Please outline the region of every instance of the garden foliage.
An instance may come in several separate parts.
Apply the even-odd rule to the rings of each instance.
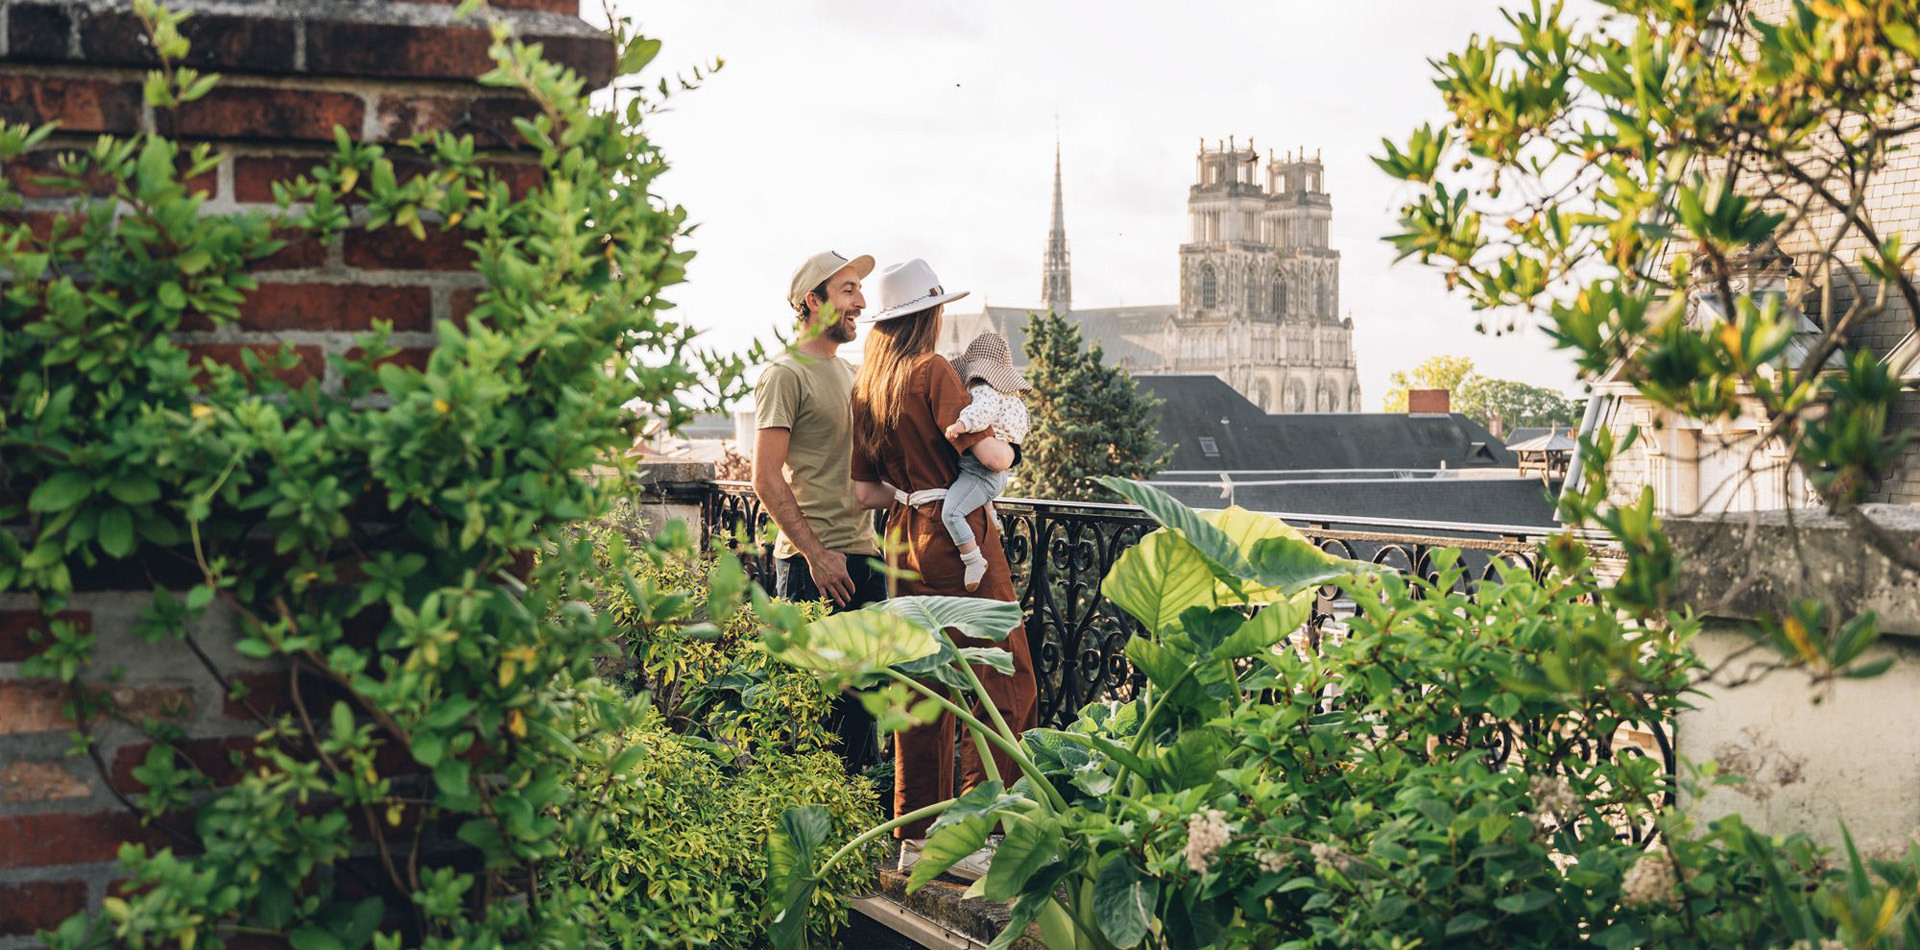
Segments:
[[[0,230],[0,575],[0,591],[31,594],[52,619],[51,636],[24,671],[71,686],[78,754],[94,751],[88,724],[119,715],[107,694],[79,688],[110,673],[90,634],[57,619],[82,572],[156,578],[138,633],[230,682],[192,635],[198,619],[235,625],[240,653],[286,671],[292,708],[258,708],[259,732],[224,785],[175,744],[186,737],[163,723],[145,723],[156,750],[135,774],[147,788],[129,803],[170,842],[122,848],[124,874],[97,916],[75,916],[50,936],[53,946],[221,945],[237,937],[286,942],[295,948],[643,944],[654,931],[745,942],[739,923],[709,915],[757,878],[756,861],[720,834],[676,872],[635,874],[634,853],[737,808],[751,837],[781,806],[809,800],[858,825],[873,804],[859,789],[814,778],[806,709],[766,705],[695,735],[699,705],[669,711],[596,675],[629,623],[690,624],[689,598],[716,620],[732,617],[744,591],[738,580],[692,594],[656,570],[691,553],[684,531],[597,551],[568,526],[601,515],[624,489],[623,457],[645,417],[684,422],[704,379],[723,396],[740,391],[741,362],[697,352],[662,294],[684,278],[686,213],[653,195],[666,164],[641,127],[657,100],[628,89],[614,109],[593,108],[585,82],[495,26],[488,86],[529,99],[535,111],[513,125],[543,182],[518,197],[463,136],[442,132],[384,148],[337,133],[337,150],[277,189],[280,212],[212,212],[186,182],[213,169],[219,155],[151,133],[71,145],[35,186],[68,199],[48,234],[11,219]],[[247,269],[281,247],[281,233],[324,242],[352,230],[453,234],[471,250],[484,287],[470,316],[442,324],[425,367],[392,362],[384,324],[332,362],[336,386],[280,381],[292,354],[249,355],[243,368],[197,363],[169,336],[194,322],[227,325],[255,285]],[[150,106],[161,111],[206,95],[216,79],[174,66],[188,54],[179,14],[138,2],[163,64],[145,86]],[[711,665],[696,642],[661,643],[646,675],[678,681]],[[57,130],[0,125],[0,159],[13,165]],[[616,24],[620,72],[630,80],[660,47]],[[0,211],[20,207],[12,168],[0,180]],[[727,745],[789,752],[735,764]],[[693,811],[660,811],[669,778]],[[677,900],[700,905],[700,914],[667,913]],[[625,614],[590,606],[616,595]],[[403,178],[398,160],[427,166]],[[686,782],[713,779],[700,798]]]
[[[1836,938],[1855,946],[1914,945],[1920,857],[1896,863],[1826,855],[1804,838],[1768,839],[1731,817],[1697,828],[1674,805],[1680,788],[1655,749],[1623,743],[1627,729],[1660,732],[1702,672],[1688,644],[1699,623],[1683,618],[1639,619],[1610,600],[1579,545],[1560,546],[1540,573],[1503,564],[1469,597],[1469,575],[1443,555],[1428,578],[1413,578],[1325,555],[1278,520],[1236,509],[1194,513],[1148,486],[1109,480],[1108,486],[1140,504],[1163,525],[1118,560],[1104,590],[1147,628],[1126,650],[1150,685],[1137,700],[1088,705],[1067,730],[1030,729],[1016,741],[1020,770],[927,811],[940,816],[909,886],[919,886],[979,846],[997,825],[1006,834],[975,894],[1012,902],[1013,920],[1001,947],[1034,922],[1052,950],[1108,948],[1777,946]],[[911,691],[892,710],[899,719],[965,707],[907,684],[914,674],[960,688],[969,662],[996,663],[1004,653],[959,655],[939,631],[945,625],[978,636],[984,610],[911,597],[877,610],[842,616],[774,644],[781,658],[843,681],[884,678]],[[836,865],[807,859],[826,821],[815,809],[796,809],[772,837],[772,893],[789,908],[772,933],[781,948],[800,944],[797,917],[812,881]],[[1297,632],[1323,584],[1352,600],[1358,612],[1344,630],[1316,642]]]

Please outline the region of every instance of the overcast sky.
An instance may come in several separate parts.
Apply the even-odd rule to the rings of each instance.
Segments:
[[[658,187],[698,222],[689,282],[667,294],[716,347],[738,349],[786,318],[786,282],[797,263],[816,249],[873,254],[883,263],[925,257],[948,288],[973,291],[956,309],[1038,303],[1057,129],[1064,157],[1066,222],[1073,256],[1074,302],[1082,307],[1172,303],[1177,297],[1177,248],[1188,232],[1184,203],[1199,139],[1254,138],[1259,148],[1319,150],[1334,208],[1330,242],[1342,255],[1342,304],[1355,321],[1357,358],[1367,407],[1377,409],[1389,374],[1440,353],[1471,356],[1482,373],[1563,389],[1574,383],[1571,364],[1533,327],[1500,337],[1475,333],[1473,312],[1445,291],[1438,273],[1410,262],[1395,266],[1381,236],[1393,232],[1401,189],[1370,164],[1381,140],[1441,116],[1427,61],[1502,25],[1494,0],[1188,0],[968,0],[691,0],[627,3],[621,9],[665,45],[653,69],[681,71],[722,56],[725,68],[650,122],[673,167]]]

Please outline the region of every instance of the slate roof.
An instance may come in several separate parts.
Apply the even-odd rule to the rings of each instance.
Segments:
[[[1495,469],[1518,467],[1518,458],[1496,438],[1463,414],[1349,413],[1265,413],[1216,376],[1136,376],[1139,386],[1163,400],[1160,410],[1162,438],[1175,448],[1166,470],[1213,472],[1285,472],[1303,470],[1376,470]],[[1206,440],[1211,440],[1215,452],[1208,453]]]
[[[1079,328],[1084,346],[1101,345],[1107,365],[1141,369],[1158,368],[1166,362],[1159,349],[1165,322],[1177,313],[1175,305],[1147,306],[1072,310],[1066,316],[1067,320]],[[947,314],[942,351],[950,356],[958,356],[972,338],[990,329],[1006,337],[1013,351],[1015,366],[1024,367],[1027,362],[1024,351],[1029,314],[1038,308],[1026,308],[986,306],[980,314]]]
[[[1317,516],[1338,524],[1341,518],[1369,518],[1453,522],[1461,524],[1515,526],[1549,529],[1558,528],[1548,487],[1539,478],[1442,478],[1305,480],[1269,485],[1236,484],[1231,502],[1251,510]],[[1191,507],[1216,508],[1226,506],[1218,485],[1179,485],[1156,479],[1154,484]]]
[[[1526,452],[1571,452],[1578,448],[1578,442],[1563,428],[1546,432],[1529,439],[1510,443],[1508,448],[1515,453]]]

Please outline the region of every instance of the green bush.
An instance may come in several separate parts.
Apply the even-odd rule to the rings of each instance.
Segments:
[[[631,946],[740,948],[760,945],[765,926],[765,841],[782,814],[790,807],[819,806],[830,816],[835,846],[881,820],[877,793],[864,779],[845,777],[839,758],[828,752],[774,752],[728,764],[713,746],[690,741],[655,715],[636,728],[631,736],[649,751],[633,781],[614,786],[617,805],[627,818],[585,869],[585,882],[597,893],[609,895],[610,928]],[[811,922],[815,939],[826,940],[846,921],[847,910],[838,895],[862,893],[871,886],[880,843],[874,842],[828,877],[814,898]]]
[[[1770,947],[1827,941],[1881,948],[1920,946],[1920,854],[1893,863],[1826,854],[1802,836],[1770,840],[1731,816],[1701,828],[1671,803],[1679,787],[1658,759],[1614,746],[1622,727],[1671,720],[1703,672],[1688,643],[1699,624],[1685,617],[1640,618],[1619,608],[1577,543],[1554,544],[1545,576],[1509,569],[1469,598],[1459,568],[1441,555],[1430,581],[1328,556],[1278,520],[1237,509],[1195,513],[1148,486],[1107,480],[1164,525],[1118,559],[1102,591],[1147,626],[1126,651],[1149,688],[1128,704],[1090,704],[1067,730],[1031,729],[1018,738],[912,680],[978,690],[967,664],[1003,665],[1002,650],[954,650],[942,628],[988,637],[1015,621],[972,599],[908,598],[768,636],[781,659],[850,682],[892,680],[890,720],[922,719],[945,708],[1013,754],[1021,771],[892,823],[939,814],[909,887],[917,887],[981,845],[996,825],[1006,834],[977,893],[1012,902],[1013,924],[996,947],[1037,921],[1050,950],[1357,947]],[[827,816],[801,808],[775,830],[770,849],[783,857],[770,894],[792,909],[842,860],[812,861]],[[1359,607],[1346,632],[1309,653],[1292,639],[1320,585],[1337,584]],[[782,949],[804,944],[803,930],[792,925],[771,934]],[[1872,641],[1870,622],[1844,639]]]

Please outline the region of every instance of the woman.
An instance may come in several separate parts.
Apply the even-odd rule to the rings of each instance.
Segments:
[[[1004,601],[1018,601],[998,532],[984,507],[967,517],[989,565],[976,591],[966,591],[961,558],[942,519],[939,498],[914,508],[895,500],[894,489],[908,493],[945,488],[955,481],[960,453],[969,450],[985,466],[1003,471],[1015,462],[1013,449],[989,430],[945,436],[971,398],[949,362],[935,352],[944,304],[966,294],[944,292],[929,265],[917,259],[887,268],[879,277],[878,303],[852,393],[854,447],[851,471],[857,494],[868,507],[888,507],[889,563],[919,576],[901,583],[902,594],[972,596]],[[902,814],[953,797],[955,719],[948,713],[937,722],[896,734],[895,814]],[[1037,724],[1037,687],[1024,629],[1017,626],[1000,645],[1014,656],[1012,676],[976,667],[987,695],[1012,729],[1023,730]],[[982,783],[988,776],[973,742],[960,743],[961,778],[966,789]],[[912,865],[931,822],[924,820],[895,831],[903,841],[901,868]],[[1011,760],[996,752],[998,772],[1010,785],[1019,775]],[[963,860],[951,870],[961,876],[978,876],[984,862]],[[957,645],[993,645],[954,635]]]

